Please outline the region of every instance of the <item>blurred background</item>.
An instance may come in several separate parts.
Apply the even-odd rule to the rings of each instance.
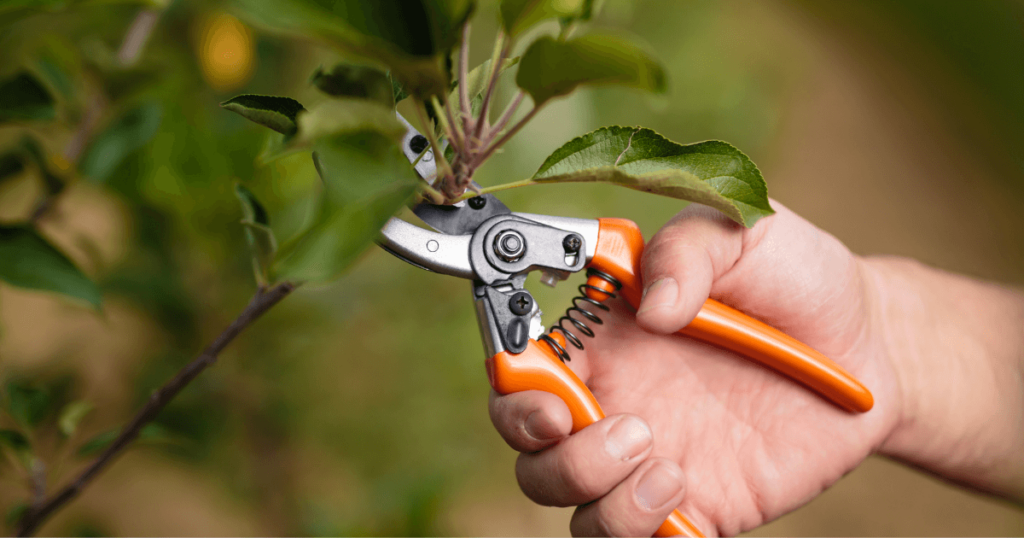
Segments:
[[[266,203],[279,239],[302,229],[314,196],[316,176],[308,154],[257,167],[266,131],[217,106],[240,92],[291,96],[308,107],[323,98],[307,83],[314,68],[338,61],[336,54],[313,44],[266,35],[237,21],[215,0],[172,0],[167,6],[71,1],[8,23],[0,15],[0,80],[27,68],[43,77],[60,103],[57,121],[0,125],[0,150],[33,133],[56,169],[67,169],[66,151],[86,132],[81,173],[39,224],[46,235],[104,287],[102,313],[60,298],[0,285],[0,380],[10,389],[43,394],[52,409],[77,398],[95,404],[69,444],[41,428],[35,440],[51,489],[66,482],[86,460],[77,447],[122,425],[148,396],[238,315],[255,288],[232,184],[242,181]],[[667,64],[672,86],[666,99],[615,88],[587,90],[552,104],[476,177],[484,185],[526,178],[561,142],[607,124],[641,124],[679,142],[723,138],[758,162],[774,198],[841,239],[859,254],[903,254],[949,270],[1019,286],[1024,278],[1024,1],[863,0],[679,1],[609,0],[596,24],[640,35]],[[535,507],[518,491],[513,472],[514,454],[492,429],[486,411],[488,389],[474,314],[465,282],[426,273],[373,248],[339,283],[296,292],[243,335],[160,415],[155,427],[42,531],[50,535],[566,535],[571,510]],[[882,458],[872,458],[815,501],[750,535],[1024,535],[1024,512],[1006,503],[964,491]],[[648,238],[682,206],[679,202],[606,186],[566,185],[510,191],[501,198],[520,211],[587,217],[627,217],[638,222]],[[0,180],[0,222],[25,221],[46,187],[33,168]],[[141,8],[157,14],[151,39],[130,69],[117,61],[123,38]],[[0,465],[0,507],[13,515],[29,495],[25,475],[7,461]],[[487,58],[497,23],[495,6],[484,1],[474,21],[472,63]],[[550,325],[567,305],[576,285],[547,289],[530,280]]]

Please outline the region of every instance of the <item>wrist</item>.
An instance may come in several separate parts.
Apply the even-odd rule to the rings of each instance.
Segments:
[[[898,388],[897,417],[879,452],[981,490],[1024,501],[1024,406],[1024,296],[1018,291],[937,270],[910,260],[898,258],[863,258],[870,292],[873,331],[879,336]]]

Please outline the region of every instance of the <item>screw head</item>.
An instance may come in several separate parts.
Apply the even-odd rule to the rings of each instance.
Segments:
[[[520,316],[528,314],[532,310],[533,304],[533,300],[529,293],[521,291],[516,293],[510,298],[509,307],[513,314]]]
[[[518,232],[514,230],[505,230],[497,234],[494,240],[494,250],[496,255],[503,260],[511,263],[519,260],[526,253],[526,245],[525,238]]]
[[[480,196],[469,198],[468,203],[469,207],[475,210],[478,210],[484,208],[486,204],[486,198]]]
[[[563,240],[563,247],[566,253],[574,253],[579,251],[582,246],[582,239],[577,235],[573,234],[571,235],[567,235]]]
[[[422,152],[426,149],[429,144],[428,139],[422,135],[418,134],[412,137],[409,141],[409,147],[414,153],[418,154]]]

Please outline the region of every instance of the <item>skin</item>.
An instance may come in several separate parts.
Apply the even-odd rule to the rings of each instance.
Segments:
[[[573,349],[570,367],[586,382],[609,416],[571,436],[570,411],[555,395],[534,391],[491,397],[490,412],[497,430],[520,455],[515,470],[525,495],[544,506],[578,506],[570,525],[573,535],[650,536],[673,509],[677,508],[708,535],[731,535],[755,528],[805,504],[874,453],[890,456],[969,487],[1020,502],[1024,499],[1024,359],[1024,296],[1018,291],[949,274],[900,258],[858,258],[836,239],[773,201],[777,213],[747,230],[703,206],[690,205],[654,236],[645,250],[641,268],[648,287],[638,313],[617,299],[583,352]],[[673,334],[691,321],[709,296],[789,333],[835,360],[873,391],[876,406],[866,414],[848,414],[800,386],[735,354]]]

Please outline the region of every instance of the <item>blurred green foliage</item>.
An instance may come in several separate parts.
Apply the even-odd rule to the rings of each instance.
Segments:
[[[76,247],[71,259],[103,289],[104,314],[45,298],[123,339],[142,342],[113,376],[100,377],[108,351],[88,344],[93,338],[70,341],[71,328],[47,336],[65,344],[34,360],[30,351],[0,357],[4,413],[0,418],[0,444],[4,453],[0,502],[12,522],[27,499],[24,474],[35,456],[51,463],[50,488],[65,482],[79,461],[68,448],[94,453],[144,400],[238,314],[256,285],[235,185],[240,184],[265,206],[273,233],[284,242],[316,221],[320,183],[308,152],[258,164],[269,138],[265,130],[218,106],[237,93],[291,96],[310,108],[329,99],[310,84],[309,73],[343,58],[316,45],[252,30],[251,41],[238,46],[254,56],[257,69],[235,89],[213,89],[199,59],[205,20],[232,6],[203,0],[169,2],[137,63],[123,67],[116,58],[123,36],[143,4],[93,1],[55,2],[41,11],[0,4],[0,82],[31,73],[52,100],[54,122],[39,121],[47,114],[14,112],[17,122],[0,126],[0,222],[25,221],[39,200],[66,182],[68,204],[45,222],[47,233],[75,226],[73,203],[92,209],[84,229],[123,230],[94,256]],[[447,513],[459,499],[490,496],[515,495],[511,453],[493,431],[486,413],[487,386],[475,320],[466,283],[426,273],[372,249],[336,284],[302,290],[273,310],[233,345],[216,366],[185,390],[147,432],[140,467],[168,459],[210,478],[206,486],[241,508],[261,535],[431,535],[452,532]],[[754,16],[738,17],[736,4],[700,0],[678,4],[610,0],[595,25],[631,29],[665,62],[672,86],[663,98],[650,99],[624,89],[600,88],[557,102],[476,177],[484,185],[530,177],[552,149],[573,137],[607,124],[645,125],[674,140],[729,139],[758,161],[769,156],[800,61],[799,50],[777,43],[780,53],[756,44],[772,42]],[[852,16],[841,2],[805,2],[800,11],[824,15],[853,34],[881,19],[914,30],[898,38],[931,44],[959,68],[956,74],[1005,115],[987,123],[1006,140],[1023,140],[1021,86],[1020,53],[1019,2],[872,2]],[[500,196],[518,211],[585,217],[622,216],[635,219],[649,236],[681,207],[679,202],[599,185],[563,185],[513,191]],[[44,530],[61,534],[101,535],[113,532],[128,514],[75,512]],[[16,314],[21,325],[0,328],[0,340],[44,320],[50,311],[0,285],[0,307],[32,306]],[[500,23],[495,5],[483,3],[473,32],[474,66],[490,56],[490,38]],[[572,285],[546,290],[530,282],[550,324],[575,292]],[[73,174],[65,153],[97,100],[102,107]],[[118,330],[124,317],[141,319],[156,337]],[[68,427],[82,401],[97,403]],[[41,160],[20,145],[36,139]],[[543,31],[558,31],[554,20]]]

